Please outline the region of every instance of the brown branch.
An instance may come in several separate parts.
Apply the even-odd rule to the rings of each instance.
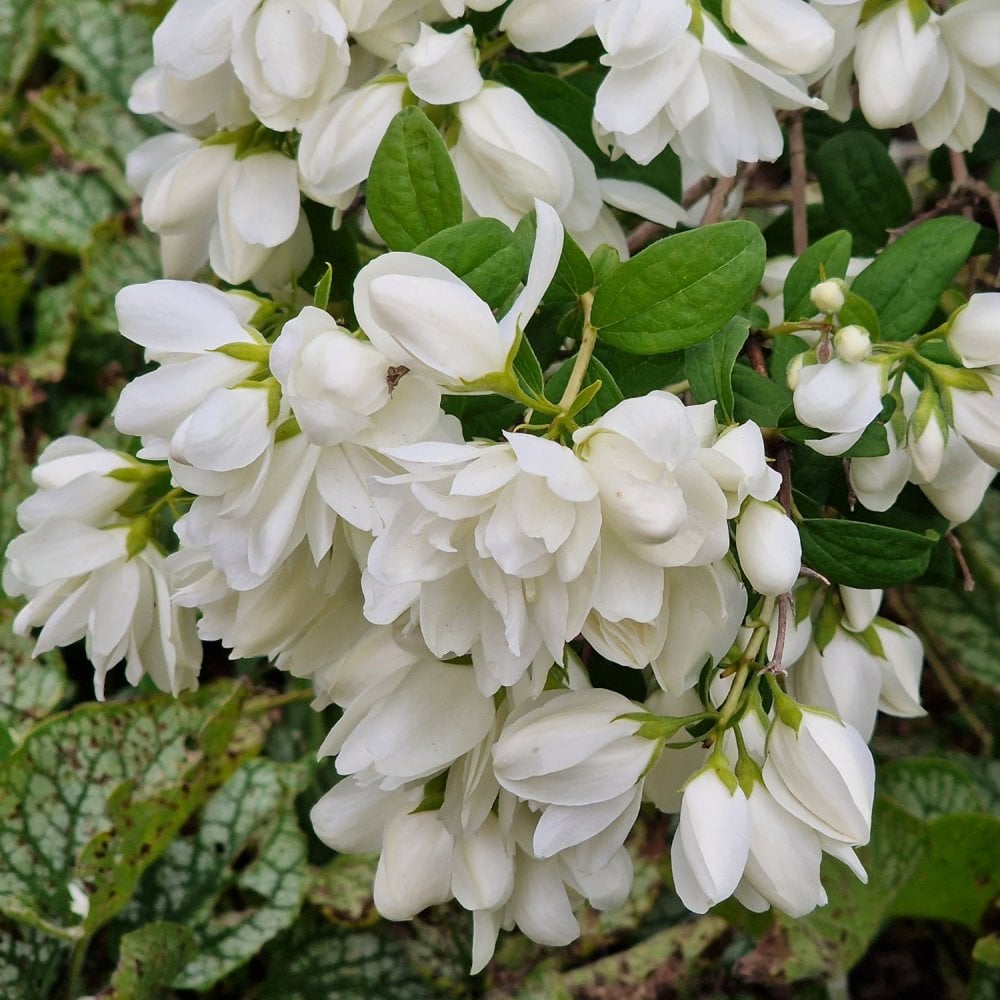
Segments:
[[[719,178],[713,186],[708,205],[700,224],[704,226],[712,225],[719,220],[724,209],[726,198],[735,185],[735,177]]]
[[[963,548],[961,541],[953,531],[949,530],[945,536],[947,542],[952,550],[957,562],[962,576],[963,584],[963,589],[967,592],[972,592],[975,588],[975,582],[968,564],[965,558]]]
[[[789,117],[789,152],[791,176],[793,252],[797,256],[801,256],[808,247],[808,221],[806,197],[807,176],[806,161],[806,150],[802,115],[801,111],[795,111]]]

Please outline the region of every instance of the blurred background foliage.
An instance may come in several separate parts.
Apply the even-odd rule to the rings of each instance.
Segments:
[[[667,855],[670,819],[650,812],[631,845],[637,873],[633,897],[620,912],[584,916],[584,935],[571,949],[546,949],[516,935],[503,936],[495,961],[483,976],[468,977],[471,922],[457,907],[436,907],[409,925],[382,922],[370,902],[374,858],[332,857],[309,830],[308,810],[335,776],[314,754],[333,720],[308,708],[308,691],[262,662],[229,662],[220,648],[208,649],[202,690],[177,702],[147,689],[110,688],[107,704],[92,703],[92,671],[78,647],[31,661],[31,643],[10,633],[15,604],[0,593],[0,996],[12,1000],[97,994],[122,1000],[194,996],[295,1000],[314,998],[576,998],[925,997],[992,1000],[1000,995],[1000,770],[995,737],[1000,727],[1000,493],[991,490],[983,510],[958,532],[977,587],[967,594],[944,576],[945,586],[897,589],[887,596],[888,613],[918,629],[927,647],[924,720],[882,719],[873,744],[881,771],[873,840],[861,853],[872,878],[864,887],[832,860],[823,875],[831,903],[804,920],[750,914],[733,901],[700,918],[686,913],[671,889]],[[130,83],[151,61],[150,36],[169,3],[134,0],[0,0],[0,549],[16,531],[14,508],[31,490],[29,469],[47,440],[64,433],[86,434],[111,447],[129,448],[107,421],[118,391],[144,364],[136,348],[117,336],[113,300],[119,287],[159,276],[156,242],[141,226],[124,171],[124,156],[159,127],[127,112]],[[889,157],[886,134],[807,113],[806,138],[817,203],[809,211],[813,239],[840,227],[852,231],[857,251],[877,251],[890,230],[949,199],[985,226],[966,276],[970,290],[989,287],[997,272],[995,219],[989,210],[990,191],[1000,191],[1000,121],[995,117],[968,161],[976,187],[955,197],[947,156]],[[771,253],[788,252],[787,171],[782,163],[760,167],[744,195],[745,215],[764,225]],[[88,914],[74,912],[71,885],[92,897]]]

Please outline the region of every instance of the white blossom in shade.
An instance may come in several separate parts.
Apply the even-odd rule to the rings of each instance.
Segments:
[[[619,800],[623,793],[631,793],[650,764],[656,743],[638,735],[640,722],[620,717],[642,708],[618,693],[601,688],[557,693],[523,714],[516,713],[508,720],[493,750],[494,771],[501,786],[523,799],[552,805],[589,806]]]
[[[788,669],[788,692],[800,702],[828,710],[853,727],[867,740],[873,733],[882,682],[882,659],[854,635],[838,627],[832,638],[821,651],[815,644],[810,644],[803,656]]]
[[[819,69],[833,54],[835,35],[834,29],[815,8],[798,0],[776,0],[763,4],[748,0],[729,0],[724,6],[726,20],[730,27],[751,46],[784,71],[793,74],[807,74]]]
[[[594,18],[605,0],[514,0],[504,12],[499,29],[505,32],[515,46],[523,51],[546,52],[560,48],[577,38],[594,34]]]
[[[921,639],[909,628],[881,620],[874,626],[885,655],[879,662],[881,670],[881,686],[878,705],[880,711],[893,716],[908,718],[921,716],[927,714],[921,704],[919,691],[924,655]]]
[[[774,723],[769,734],[763,776],[766,787],[781,806],[821,834],[840,842],[853,845],[865,845],[870,837],[875,775],[873,759],[867,745],[857,730],[823,711],[800,707],[796,727],[779,718]]]
[[[129,109],[135,114],[152,115],[168,126],[194,136],[205,137],[221,130],[236,129],[253,123],[254,119],[246,93],[228,61],[203,76],[187,79],[159,66],[151,67],[133,83],[128,102]]]
[[[886,455],[851,459],[849,473],[851,487],[861,504],[871,510],[884,511],[891,507],[910,478],[913,471],[913,460],[910,451],[899,443],[893,422],[886,424],[887,442],[890,450]]]
[[[233,38],[232,21],[239,8],[245,5],[245,0],[216,0],[212,3],[205,3],[200,0],[178,0],[166,14],[153,36],[154,63],[185,79],[194,79],[204,76],[228,61],[231,55]]]
[[[380,914],[388,920],[408,920],[427,907],[447,901],[451,896],[452,861],[455,844],[454,839],[442,823],[438,811],[428,811],[396,814],[386,825],[374,883],[374,903]]]
[[[361,184],[368,176],[375,153],[393,118],[401,110],[406,84],[400,81],[376,80],[358,89],[342,93],[300,125],[301,137],[297,154],[300,186],[308,196],[341,212],[345,211],[355,200]]]
[[[440,389],[416,373],[404,372],[394,380],[391,376],[392,363],[370,343],[355,337],[339,325],[327,312],[308,305],[293,319],[286,323],[270,350],[269,365],[305,435],[314,443],[325,446],[340,444],[348,440],[383,447],[418,439],[436,424],[439,413]]]
[[[341,775],[365,771],[378,776],[384,787],[391,788],[438,773],[482,741],[494,721],[493,699],[480,693],[471,667],[445,664],[426,653],[404,670],[396,671],[379,683],[373,684],[350,704],[319,750],[321,756],[337,754],[336,765]]]
[[[755,782],[747,800],[750,836],[749,851],[742,880],[733,894],[751,910],[762,910],[771,905],[793,917],[803,916],[827,902],[827,895],[820,880],[821,842],[815,830],[781,807],[763,784]]]
[[[645,776],[643,784],[643,796],[664,813],[676,813],[680,812],[683,789],[689,779],[704,768],[710,753],[700,742],[695,742],[692,746],[681,748],[665,747],[658,759]],[[691,686],[675,696],[662,690],[654,691],[645,702],[645,710],[659,716],[683,717],[703,712],[704,708],[696,690]],[[687,738],[686,731],[682,730],[674,738],[674,742],[681,742]]]
[[[962,523],[969,519],[981,505],[984,494],[995,476],[995,469],[980,458],[958,434],[950,433],[937,477],[929,483],[921,484],[921,490],[935,506],[953,525]]]
[[[726,495],[728,503],[728,518],[737,516],[745,499],[749,497],[761,501],[771,500],[776,496],[781,483],[781,476],[767,462],[762,434],[758,425],[751,421],[725,428],[711,447],[702,449],[697,456],[703,467],[711,473]]]
[[[423,797],[423,786],[419,784],[392,790],[386,790],[375,785],[362,783],[352,775],[341,780],[322,796],[311,809],[310,818],[314,830],[321,841],[336,851],[355,854],[372,853],[380,850],[386,826],[394,816],[408,814],[418,807]]]
[[[17,522],[25,532],[55,518],[68,518],[98,527],[107,525],[117,509],[128,500],[139,484],[138,478],[144,470],[140,464],[127,456],[104,448],[92,440],[77,436],[66,436],[53,441],[44,449],[30,475],[38,491],[22,501],[17,507]]]
[[[679,823],[671,845],[671,867],[675,888],[685,906],[693,912],[704,913],[712,906],[731,896],[739,883],[747,862],[750,845],[750,816],[746,797],[730,771],[726,781],[711,763],[689,780],[682,792]]]
[[[967,368],[977,368],[1000,364],[1000,293],[975,293],[968,304],[957,311],[951,319],[947,334],[949,344]]]
[[[560,132],[534,112],[523,97],[509,87],[486,85],[474,98],[461,102],[457,109],[460,131],[451,152],[464,195],[475,215],[498,218],[512,228],[533,209],[536,198],[553,206],[570,232],[587,231],[596,223],[602,202],[594,166],[581,151]]]
[[[978,457],[995,469],[1000,468],[1000,375],[988,369],[984,369],[977,372],[987,384],[987,390],[970,391],[955,389],[950,390],[950,398],[954,428]]]
[[[563,228],[554,210],[543,202],[536,202],[537,226],[534,248],[525,286],[506,314],[497,321],[488,304],[440,262],[414,253],[386,253],[365,266],[355,279],[354,310],[368,339],[395,365],[403,365],[452,391],[481,390],[480,380],[507,373],[520,332],[536,309],[555,272],[562,249]]]
[[[337,95],[347,79],[350,60],[346,24],[334,0],[260,0],[241,5],[234,14],[232,64],[247,92],[253,112],[265,126],[282,131],[290,130]]]
[[[170,442],[179,426],[216,390],[237,384],[255,372],[258,363],[229,357],[217,349],[233,344],[249,349],[264,348],[263,338],[248,325],[260,301],[239,293],[224,293],[210,286],[164,279],[123,288],[115,299],[120,330],[125,337],[145,348],[146,360],[160,362],[157,369],[130,382],[122,392],[115,410],[115,424],[122,433],[140,435],[143,441],[142,457],[162,459],[168,456]]]
[[[274,150],[257,151],[238,160],[235,142],[202,144],[182,136],[159,136],[147,141],[129,156],[126,173],[143,198],[143,222],[161,237],[161,255],[167,277],[190,278],[208,261],[219,276],[233,284],[242,284],[260,273],[277,250],[291,244],[293,252],[288,275],[280,276],[286,285],[293,271],[304,269],[312,253],[311,237],[301,208],[295,161]]]
[[[681,205],[650,186],[639,182],[613,178],[601,178],[598,183],[602,198],[607,204],[672,229],[682,224],[690,225],[689,212]]]
[[[598,11],[595,27],[607,51],[601,61],[611,68],[596,97],[595,120],[599,133],[640,163],[647,163],[669,143],[701,173],[733,176],[739,162],[777,158],[783,145],[772,101],[783,107],[825,106],[822,101],[810,97],[801,84],[782,76],[750,57],[745,47],[733,46],[708,14],[700,22],[701,38],[690,31],[691,9],[684,0],[666,3],[650,0],[612,0]]]
[[[926,113],[940,96],[948,77],[949,62],[947,52],[941,40],[940,16],[928,9],[926,18],[918,27],[912,7],[908,2],[898,2],[881,10],[860,26],[855,50],[854,67],[858,82],[861,109],[869,123],[878,128],[893,128],[916,120]]]
[[[828,106],[827,113],[838,121],[847,121],[854,106],[852,91],[853,79],[853,55],[857,37],[858,23],[863,7],[863,0],[812,0],[811,6],[819,12],[834,29],[835,37],[833,50],[826,64],[805,78],[809,84],[820,83],[820,96]]]
[[[805,365],[799,372],[798,381],[793,391],[793,405],[797,418],[805,425],[829,432],[835,436],[825,439],[809,439],[808,445],[822,454],[840,454],[853,445],[882,409],[881,399],[885,389],[885,372],[881,365],[873,362],[849,363],[835,357],[823,364]]]
[[[469,24],[453,33],[439,33],[427,24],[420,24],[420,36],[414,45],[405,47],[396,59],[399,70],[406,75],[409,88],[418,98],[432,105],[445,105],[473,99],[484,87],[479,71],[474,31]]]
[[[877,589],[862,589],[852,588],[841,585],[838,589],[843,606],[843,618],[842,623],[845,629],[855,632],[862,632],[872,624],[881,606],[884,591]]]
[[[54,518],[15,538],[7,547],[3,589],[11,596],[24,596],[29,600],[13,620],[14,633],[26,635],[31,628],[42,626],[33,655],[84,639],[87,656],[94,667],[96,697],[103,699],[105,676],[116,663],[125,660],[125,678],[134,686],[147,674],[159,689],[175,694],[196,687],[202,652],[195,631],[195,612],[173,606],[163,557],[152,544],[129,556],[128,525],[102,529],[68,518]]]
[[[514,885],[515,865],[511,850],[497,817],[490,813],[472,834],[457,837],[452,874],[452,892],[460,904],[470,911],[491,910],[503,905],[510,897]]]
[[[778,596],[790,590],[798,576],[801,566],[802,550],[798,530],[789,516],[776,504],[751,500],[746,503],[737,524],[735,540],[740,564],[752,587],[759,593],[769,596]]]
[[[598,487],[605,524],[619,541],[619,548],[639,556],[649,566],[641,567],[631,560],[629,572],[644,573],[652,582],[656,567],[703,564],[717,560],[728,551],[727,502],[722,489],[697,460],[701,443],[698,429],[692,421],[699,415],[699,407],[686,408],[673,394],[657,391],[644,397],[626,399],[591,424],[574,433],[575,447]],[[612,568],[612,559],[629,558],[623,550],[616,554],[609,548],[606,559],[602,553],[602,573],[621,573]],[[655,602],[662,583],[653,583],[648,600]],[[640,589],[647,584],[635,582]]]

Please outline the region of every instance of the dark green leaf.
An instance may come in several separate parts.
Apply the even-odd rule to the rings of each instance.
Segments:
[[[978,225],[955,215],[926,221],[905,234],[888,248],[854,280],[851,291],[868,300],[879,316],[882,340],[903,340],[921,331],[934,312],[941,294],[947,289],[968,255],[979,229]]]
[[[811,289],[825,278],[845,278],[852,250],[852,238],[849,232],[840,230],[826,236],[811,245],[795,262],[786,279],[783,292],[785,321],[795,321],[813,316],[817,311],[810,298]]]
[[[615,349],[606,344],[598,343],[594,354],[614,376],[616,382],[626,397],[642,396],[653,390],[662,389],[684,380],[684,352],[680,351],[666,354],[646,356],[629,354]]]
[[[600,380],[601,386],[592,400],[575,415],[576,421],[582,426],[592,422],[619,403],[624,397],[613,376],[599,359],[591,357],[582,384],[584,388]],[[558,403],[568,383],[576,359],[576,355],[570,358],[554,373],[545,386],[545,396],[554,403]],[[539,422],[546,422],[547,418],[537,414],[535,420]]]
[[[525,275],[526,259],[525,254],[508,227],[494,219],[476,219],[438,232],[414,248],[415,252],[436,259],[459,277],[494,309],[500,309],[515,291]]]
[[[29,67],[36,54],[43,7],[35,0],[0,0],[0,90],[14,87]]]
[[[734,399],[734,417],[739,423],[750,419],[762,427],[774,427],[779,426],[783,414],[791,407],[792,395],[783,380],[779,381],[765,377],[744,364],[739,363],[734,366],[731,375]]]
[[[624,351],[640,354],[655,354],[682,349],[704,340],[732,318],[745,303],[759,283],[764,267],[764,242],[756,225],[736,220],[675,235],[659,241],[625,263],[597,288],[591,317],[601,339]]]
[[[853,131],[840,134],[826,141],[818,150],[814,164],[822,189],[826,214],[835,226],[848,230],[856,237],[858,254],[868,254],[885,244],[888,237],[887,230],[904,225],[910,218],[912,206],[907,186],[884,145],[868,132]]]
[[[864,431],[858,441],[843,453],[843,457],[852,458],[858,458],[879,457],[889,454],[890,450],[886,428],[884,424],[877,421],[869,425]]]
[[[842,325],[856,324],[868,331],[873,341],[879,341],[881,326],[878,315],[870,304],[863,298],[852,291],[847,291],[845,295],[845,303],[839,314],[839,318]]]
[[[537,398],[541,396],[543,392],[544,380],[543,373],[537,357],[527,337],[522,337],[513,364],[513,369],[520,385],[528,394]]]
[[[835,583],[858,588],[882,588],[899,584],[920,576],[927,568],[931,550],[938,539],[901,529],[841,519],[806,519],[798,524],[805,563]]]
[[[373,161],[366,189],[367,206],[373,224],[392,250],[412,250],[433,235],[462,222],[463,211],[461,193],[456,172],[443,140],[424,112],[415,107],[408,107],[397,114],[379,145]]]
[[[736,360],[749,334],[749,323],[743,316],[736,316],[707,340],[687,349],[685,353],[685,368],[693,397],[699,403],[717,401],[721,422],[727,424],[733,422],[734,400],[732,373]]]

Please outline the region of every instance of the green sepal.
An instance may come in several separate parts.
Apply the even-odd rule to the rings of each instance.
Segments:
[[[149,542],[152,526],[148,517],[139,517],[134,520],[128,530],[126,541],[127,558],[130,560],[143,551]]]
[[[803,710],[792,698],[785,693],[772,675],[768,674],[767,678],[772,692],[774,706],[778,721],[787,726],[797,733],[801,726],[803,718]]]
[[[420,803],[412,810],[411,814],[438,810],[442,808],[448,772],[446,771],[426,782],[424,786],[424,794]]]
[[[263,343],[231,342],[212,349],[211,353],[218,353],[236,360],[249,362],[259,365],[266,365],[269,359],[270,345]]]
[[[277,444],[290,439],[301,433],[301,428],[298,421],[294,416],[290,416],[276,428],[273,441]]]
[[[873,655],[882,659],[887,659],[883,644],[875,628],[873,623],[864,630],[860,632],[852,632],[848,630],[849,635]]]
[[[567,414],[572,417],[580,412],[593,401],[603,387],[603,382],[600,380],[596,380],[585,387],[578,393]]]
[[[979,373],[970,369],[956,368],[946,365],[933,364],[930,368],[930,374],[938,384],[953,389],[972,392],[980,391],[991,392],[989,385]]]
[[[313,305],[317,308],[325,311],[328,306],[332,287],[333,271],[331,263],[327,262],[326,267],[314,290]]]

